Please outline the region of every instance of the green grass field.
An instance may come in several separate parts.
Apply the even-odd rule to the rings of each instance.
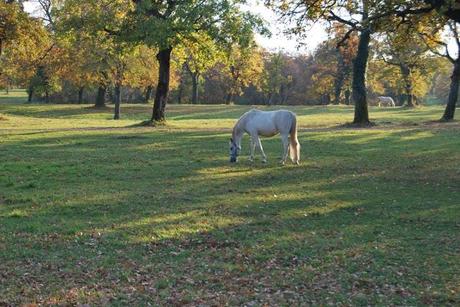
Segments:
[[[286,305],[456,305],[460,305],[460,125],[456,122],[448,124],[432,123],[442,115],[442,107],[426,107],[415,109],[370,109],[377,126],[370,129],[346,129],[338,126],[352,119],[353,109],[349,107],[291,107],[299,115],[302,162],[300,166],[280,166],[281,143],[278,137],[262,140],[270,162],[266,166],[258,159],[253,165],[244,156],[236,166],[228,163],[228,138],[233,123],[249,106],[169,106],[168,125],[159,128],[135,127],[137,123],[148,118],[151,106],[123,106],[121,121],[112,121],[111,109],[97,110],[88,105],[43,105],[22,103],[20,98],[0,96],[0,304],[123,305]],[[249,152],[247,136],[243,144],[243,153]]]

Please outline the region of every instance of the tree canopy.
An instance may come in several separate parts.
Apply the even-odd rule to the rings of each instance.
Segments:
[[[0,20],[0,87],[7,89],[16,86],[27,88],[31,100],[69,102],[95,101],[95,106],[104,106],[109,102],[116,104],[114,118],[121,117],[121,102],[148,102],[151,96],[155,97],[150,124],[164,120],[168,100],[181,103],[316,104],[342,103],[355,105],[355,124],[366,125],[370,123],[368,104],[373,102],[377,95],[390,95],[399,103],[409,105],[425,101],[441,101],[449,96],[440,89],[451,89],[450,101],[457,101],[454,94],[455,82],[450,83],[448,69],[438,70],[440,63],[446,68],[449,61],[455,67],[458,58],[444,51],[448,40],[444,26],[449,24],[450,37],[455,40],[454,13],[458,7],[450,1],[409,1],[405,0],[379,1],[374,0],[266,1],[267,4],[293,25],[289,32],[299,36],[299,40],[308,35],[309,25],[315,22],[323,23],[327,28],[328,39],[308,53],[291,53],[281,50],[265,50],[256,43],[256,33],[267,34],[263,20],[243,10],[244,0],[182,1],[155,1],[151,0],[115,1],[39,0],[38,5],[42,15],[31,16],[23,11],[22,1],[1,1]]]

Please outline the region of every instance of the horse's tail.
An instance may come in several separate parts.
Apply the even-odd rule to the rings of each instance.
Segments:
[[[300,161],[300,144],[298,140],[297,133],[297,121],[296,116],[297,115],[293,114],[293,119],[291,128],[290,133],[290,152],[289,150],[291,160],[295,163],[298,164]]]

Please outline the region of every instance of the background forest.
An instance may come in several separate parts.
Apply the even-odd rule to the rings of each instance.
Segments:
[[[2,10],[5,20],[1,27],[0,87],[6,91],[15,87],[26,88],[31,102],[74,103],[94,103],[99,106],[115,101],[119,92],[120,101],[128,103],[145,103],[154,97],[158,81],[158,66],[157,55],[160,45],[139,39],[124,31],[133,3],[124,1],[63,1],[39,0],[40,17],[33,17],[26,13],[20,1],[1,1]],[[357,33],[349,33],[349,24],[330,21],[328,39],[309,54],[267,51],[258,46],[254,39],[254,32],[267,33],[258,17],[239,12],[232,19],[233,33],[225,36],[202,32],[180,37],[172,51],[169,102],[181,104],[251,104],[286,105],[351,104],[352,67],[359,40]],[[369,103],[373,104],[378,95],[392,96],[398,105],[403,105],[411,95],[415,104],[445,103],[449,92],[451,65],[445,54],[445,46],[456,34],[456,25],[449,26],[435,18],[430,18],[402,23],[394,29],[382,21],[370,42],[370,53],[366,77]],[[246,33],[240,30],[248,24]]]

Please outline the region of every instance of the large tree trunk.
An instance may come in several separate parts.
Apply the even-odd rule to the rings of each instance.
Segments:
[[[192,104],[197,104],[198,102],[198,83],[199,75],[198,73],[194,73],[190,72],[192,80]]]
[[[416,105],[415,100],[414,102],[413,88],[411,72],[411,68],[404,64],[400,64],[399,66],[403,79],[404,82],[405,100],[408,107],[415,107]]]
[[[454,119],[454,116],[456,108],[456,103],[458,99],[458,95],[460,80],[460,58],[456,60],[454,64],[454,68],[451,77],[451,81],[450,88],[447,105],[446,106],[445,111],[441,119],[443,121],[449,121]]]
[[[121,85],[118,81],[115,85],[114,92],[114,102],[115,106],[114,111],[114,120],[116,120],[120,119],[121,100]]]
[[[151,121],[165,121],[165,109],[167,102],[169,94],[170,70],[170,62],[171,58],[172,48],[169,48],[160,50],[157,55],[157,57],[159,64],[159,77],[155,97]]]
[[[95,107],[105,107],[105,99],[107,88],[105,85],[100,85],[98,89],[97,97],[96,98]]]
[[[84,87],[82,86],[83,87],[79,87],[78,94],[78,104],[82,104],[83,102]]]
[[[145,96],[144,98],[144,102],[147,103],[148,103],[152,95],[153,90],[153,86],[151,85],[149,85],[146,90]]]
[[[365,76],[366,72],[368,59],[369,55],[369,48],[370,36],[371,32],[369,28],[366,28],[361,31],[359,39],[358,49],[356,57],[353,62],[352,96],[353,100],[355,104],[355,110],[354,119],[353,123],[359,125],[366,125],[370,124],[369,117],[367,101]]]

